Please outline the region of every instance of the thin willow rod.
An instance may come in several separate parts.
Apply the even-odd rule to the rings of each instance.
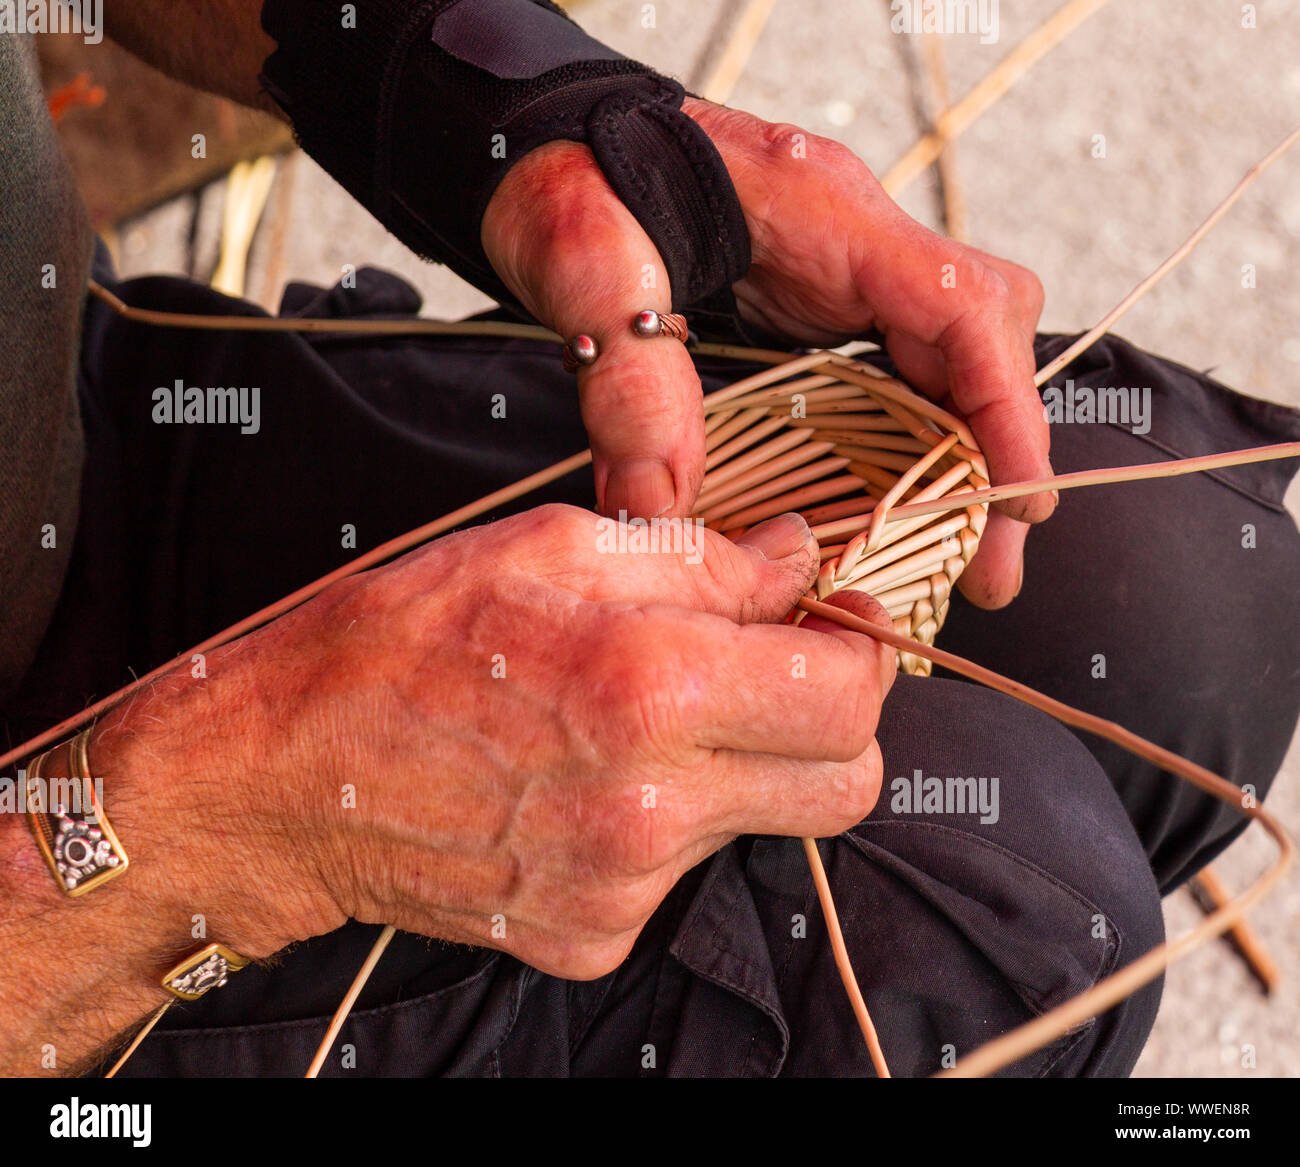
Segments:
[[[1271,151],[1251,168],[1229,194],[1196,229],[1180,247],[1154,271],[1144,279],[1092,329],[1040,370],[1035,377],[1035,386],[1041,386],[1088,348],[1116,322],[1192,250],[1266,169],[1300,139],[1300,127],[1297,127]]]
[[[89,291],[125,318],[150,325],[221,331],[240,331],[419,335],[473,335],[519,337],[561,343],[559,335],[540,326],[499,322],[445,322],[420,318],[381,321],[307,319],[253,316],[237,317],[163,312],[130,306],[94,280],[88,280]],[[1157,269],[1144,279],[1096,325],[1036,373],[1034,384],[1040,387],[1090,347],[1188,255],[1274,161],[1281,157],[1300,137],[1300,126],[1250,168],[1230,193],[1193,232]],[[707,356],[734,356],[761,361],[780,367],[790,364],[789,354],[743,346],[694,344],[690,351]],[[711,395],[710,401],[727,401],[770,383],[775,378],[759,374]],[[866,368],[839,354],[812,353],[807,364],[789,369],[790,373],[813,367],[822,359],[840,367],[848,379],[851,366],[860,376]],[[876,371],[865,375],[882,378]],[[1108,0],[1090,0],[1094,5]]]
[[[374,944],[333,1016],[325,1037],[305,1074],[304,1078],[316,1078],[356,1001],[374,969],[396,932],[394,925],[385,925]]]
[[[1227,931],[1274,888],[1295,860],[1296,846],[1280,823],[1261,806],[1245,806],[1242,789],[1214,773],[1106,719],[1073,708],[1034,689],[953,654],[918,642],[831,605],[804,597],[796,605],[800,610],[872,637],[900,651],[912,653],[1026,703],[1075,728],[1101,736],[1133,754],[1192,783],[1248,818],[1258,820],[1280,848],[1276,863],[1243,892],[1181,937],[1162,943],[1076,997],[980,1047],[937,1077],[971,1077],[988,1075],[1039,1049],[1128,996],[1194,949]]]
[[[33,738],[0,756],[0,770],[54,743],[176,668],[189,663],[193,655],[209,652],[275,619],[319,594],[335,582],[365,570],[548,484],[588,464],[592,453],[588,450],[564,460],[403,535],[394,538],[229,627]]]
[[[132,306],[93,279],[87,279],[87,290],[123,318],[150,326],[209,331],[371,335],[412,335],[489,336],[538,340],[562,345],[564,341],[558,334],[542,326],[500,321],[443,321],[417,317],[395,320],[333,319],[262,316],[238,316],[178,313]],[[696,342],[688,345],[688,350],[700,356],[727,358],[777,365],[790,361],[790,353],[735,344]]]
[[[960,242],[968,242],[966,203],[953,143],[948,136],[940,133],[944,140],[936,161],[942,195],[943,222],[948,236]],[[951,95],[948,81],[942,35],[935,33],[925,33],[922,38],[924,62],[935,108],[935,131],[951,106]]]
[[[189,663],[193,655],[209,652],[268,623],[324,591],[331,584],[379,564],[491,511],[514,501],[591,463],[592,450],[582,451],[379,546],[218,633],[24,743],[0,755],[0,770],[53,744],[174,669]],[[804,367],[825,357],[819,353],[790,360],[790,354],[782,354],[788,366]],[[728,393],[734,385],[705,398],[706,402]],[[754,376],[772,376],[771,370]]]
[[[264,155],[252,161],[244,160],[236,164],[227,177],[219,259],[210,283],[213,289],[233,297],[243,297],[246,288],[248,259],[253,239],[260,223],[277,174],[277,162],[273,155]]]
[[[739,80],[769,20],[776,0],[748,0],[747,7],[736,22],[721,55],[699,94],[704,100],[725,106]]]
[[[132,306],[91,278],[86,282],[90,293],[105,303],[119,315],[135,322],[156,326],[213,331],[378,334],[412,335],[417,334],[518,337],[561,343],[561,338],[550,330],[537,325],[482,321],[448,322],[415,317],[397,320],[372,320],[301,318],[262,316],[227,316],[169,312]]]
[[[1106,5],[1110,0],[1071,0],[1059,9],[1023,41],[971,90],[938,118],[935,131],[924,136],[886,173],[881,183],[887,193],[896,195],[937,159],[945,147],[962,133],[1012,87],[1029,69],[1080,25]]]
[[[1064,1004],[982,1046],[939,1076],[982,1076],[996,1071],[1046,1044],[1123,999],[1208,940],[1224,933],[1275,886],[1294,861],[1295,846],[1281,825],[1264,808],[1242,806],[1240,788],[1200,766],[1106,719],[1078,710],[982,666],[860,618],[838,607],[804,597],[795,606],[800,610],[870,636],[900,651],[912,653],[1035,707],[1066,724],[1097,735],[1203,789],[1247,817],[1258,819],[1280,847],[1277,863],[1233,901],[1209,915],[1200,925],[1175,941],[1167,941]],[[825,917],[835,962],[879,1075],[888,1076],[887,1066],[843,940],[834,901],[813,839],[802,840]],[[391,936],[386,928],[372,949],[335,1016],[312,1064],[318,1069]]]
[[[1246,964],[1259,981],[1265,994],[1272,994],[1281,980],[1281,970],[1262,940],[1246,920],[1239,920],[1230,928],[1228,937]],[[1221,907],[1232,899],[1226,887],[1213,867],[1206,866],[1193,877],[1191,883],[1195,898],[1201,900],[1201,910]]]
[[[878,1077],[888,1079],[891,1075],[875,1027],[852,968],[826,872],[821,858],[816,839],[804,836],[802,842],[817,894],[822,908],[835,961]]]
[[[189,663],[193,655],[209,652],[267,623],[321,593],[333,583],[367,569],[548,484],[590,463],[592,453],[589,449],[507,486],[432,522],[385,543],[242,620],[41,733],[0,755],[1,770],[54,744],[176,668]],[[1260,448],[1181,461],[1183,466],[1193,462],[1212,462],[1216,467],[1254,461],[1277,447]],[[939,650],[924,648],[910,638],[900,637],[898,641],[922,656]],[[1057,480],[1049,479],[1029,484],[1040,491]],[[1129,481],[1111,469],[1107,482]],[[789,363],[806,367],[808,356]],[[1165,464],[1124,469],[1153,470]],[[1132,480],[1157,476],[1142,473]],[[907,507],[898,507],[894,513],[906,511]],[[960,496],[969,502],[971,494]],[[1058,477],[1077,478],[1078,474]],[[823,354],[810,355],[821,360]],[[1192,472],[1190,467],[1177,472]]]
[[[105,1079],[114,1078],[118,1072],[129,1059],[173,1004],[175,1000],[168,1000],[161,1005],[152,1013],[133,1038],[130,1043],[113,1065],[104,1075]]]
[[[805,598],[799,601],[797,607],[840,623],[859,631],[863,631],[903,651],[911,652],[948,668],[952,671],[983,681],[986,675],[990,680],[984,682],[1001,691],[1025,700],[1021,693],[1034,693],[1028,687],[1012,681],[979,666],[973,664],[951,654],[923,645],[909,637],[891,631],[887,632],[878,626],[865,621],[859,621],[855,624],[845,622],[849,620],[857,620],[841,609]],[[1041,694],[1035,694],[1044,704],[1037,706],[1054,715],[1053,708],[1058,707],[1070,717],[1080,719],[1081,728],[1087,728],[1116,742],[1126,749],[1130,748],[1129,740],[1158,753],[1160,758],[1167,758],[1177,764],[1163,767],[1198,784],[1202,784],[1197,778],[1189,777],[1185,768],[1190,768],[1205,775],[1213,782],[1222,782],[1223,780],[1208,772],[1151,743],[1149,743],[1128,731],[1103,720],[1075,710]],[[1213,924],[1217,929],[1224,912],[1230,916],[1218,931],[1206,931],[1204,937],[1191,946],[1194,947],[1231,926],[1233,921],[1240,918],[1249,907],[1268,890],[1291,862],[1290,853],[1291,844],[1289,838],[1266,813],[1257,808],[1257,815],[1278,841],[1284,852],[1283,859],[1279,861],[1279,869],[1258,896],[1248,899],[1246,893],[1220,913],[1207,917],[1202,926],[1207,927]],[[853,970],[846,957],[842,961],[832,941],[833,952],[836,952],[836,962],[838,971],[852,1002],[855,1014],[861,1027],[862,1022],[858,1001],[861,997]],[[838,927],[838,919],[828,886],[824,898],[819,887],[819,899],[822,899],[823,912],[827,920],[828,930]],[[1187,463],[1213,461],[1215,466],[1225,466],[1237,463],[1230,461],[1232,454],[1219,454],[1196,459],[1181,460],[1185,467]],[[378,957],[373,949],[366,962],[369,968],[363,967],[364,977],[360,972],[354,986],[358,994],[374,966],[369,957],[374,955],[376,962]],[[330,1028],[337,1032],[336,1026],[340,1027],[345,1020],[350,1007],[344,1009],[345,1001],[336,1013]],[[1241,451],[1237,455],[1246,455],[1243,461],[1257,461],[1262,459],[1251,456],[1270,449],[1269,446],[1255,450]],[[327,1034],[327,1040],[317,1052],[317,1059],[323,1058],[334,1039]],[[1159,464],[1129,468],[1135,470],[1146,471],[1157,470],[1166,464]],[[1090,991],[1094,993],[1116,980],[1114,976],[1101,982]],[[1040,1018],[1040,1022],[1056,1016],[1065,1006],[1061,1006]],[[1030,1050],[1015,1052],[999,1065],[1007,1064]],[[1159,476],[1154,474],[1144,473],[1134,477],[1134,481]],[[868,1038],[868,1048],[872,1050],[873,1063],[877,1055],[876,1050],[872,1049],[873,1039]],[[513,491],[523,483],[518,483],[497,495]],[[1161,969],[1185,953],[1181,952],[1176,956],[1172,956]],[[1146,979],[1152,979],[1159,974],[1160,969],[1156,969]],[[1126,737],[1124,741],[1112,735],[1111,730]],[[1043,490],[1043,482],[1031,484],[1038,490]],[[1134,965],[1126,966],[1125,973],[1141,963],[1136,961]],[[966,501],[963,505],[969,505],[970,494],[962,496]],[[1116,475],[1117,471],[1110,470],[1101,472],[1110,475]],[[1015,1030],[1007,1038],[1020,1034],[1023,1030]],[[1077,482],[1072,485],[1101,484],[1093,483]],[[1143,980],[1134,985],[1134,989],[1147,982]],[[1189,473],[1192,469],[1181,469],[1178,473]],[[791,363],[803,365],[803,358]],[[1122,478],[1114,478],[1107,481],[1127,481]],[[1104,1003],[1097,1008],[1098,1012],[1107,1007]],[[188,659],[188,654],[177,659],[181,661]],[[1076,724],[1065,717],[1061,717],[1069,724]],[[517,497],[527,491],[519,491],[513,497]],[[989,1045],[997,1047],[999,1039]],[[1300,443],[1291,443],[1287,444],[1300,447]],[[864,1013],[866,1009],[864,1001],[861,1006]],[[882,1065],[884,1063],[883,1052],[880,1056]],[[6,764],[4,759],[0,759],[0,765]],[[1139,748],[1139,756],[1149,757],[1149,755],[1141,754]],[[906,508],[896,508],[896,513]],[[25,748],[20,746],[20,756]],[[867,1014],[867,1024],[870,1024],[869,1014]],[[809,841],[805,840],[805,851]],[[1042,1044],[1053,1039],[1049,1037]],[[1123,994],[1114,1000],[1122,999]],[[1059,476],[1062,478],[1078,476]],[[920,504],[928,507],[932,504]],[[874,1034],[874,1025],[870,1029]],[[875,1043],[878,1050],[878,1038]],[[1230,784],[1223,783],[1231,789]],[[864,1038],[867,1031],[864,1027]],[[878,1065],[876,1071],[881,1072]],[[1025,489],[1024,493],[1032,492]],[[1215,792],[1211,786],[1211,793]],[[816,879],[815,868],[813,874]],[[382,933],[379,940],[383,940]],[[1027,703],[1034,704],[1033,700]],[[1300,453],[1298,448],[1295,453]],[[376,947],[380,944],[377,940]],[[1190,946],[1186,951],[1191,951]],[[1152,952],[1162,951],[1157,949]]]
[[[545,327],[503,322],[447,322],[417,318],[401,321],[339,320],[269,317],[237,317],[166,312],[132,307],[91,278],[87,289],[126,319],[157,326],[206,330],[379,335],[483,335],[521,337],[563,344],[563,338]],[[942,133],[925,134],[880,181],[887,192],[894,196],[926,168],[1039,59],[1109,0],[1070,0],[960,100],[945,111],[940,120]],[[788,353],[739,345],[702,343],[689,346],[702,355],[754,360],[776,364],[787,361]],[[753,0],[754,10],[762,7],[758,0]]]
[[[1267,446],[1159,462],[1073,472],[1041,479],[1014,483],[953,494],[945,498],[896,506],[890,510],[890,519],[939,513],[976,504],[987,503],[1053,490],[1059,491],[1083,487],[1174,477],[1221,468],[1300,456],[1300,442],[1287,442]]]
[[[495,505],[516,499],[529,491],[556,479],[588,462],[592,452],[588,450],[521,481],[444,518],[390,542],[330,574],[321,581],[300,590],[284,600],[267,608],[205,643],[215,647],[249,630],[286,611],[316,594],[336,578],[342,578],[369,565],[368,561],[378,562],[414,545],[482,513]],[[706,412],[710,406],[716,409],[724,402],[742,396],[756,388],[762,387],[790,376],[795,372],[814,367],[823,360],[828,365],[842,367],[845,377],[852,379],[855,372],[860,376],[870,376],[874,379],[890,380],[877,371],[866,372],[871,366],[855,366],[853,362],[840,354],[816,352],[791,360],[784,354],[775,354],[768,352],[766,360],[776,356],[783,364],[775,360],[769,361],[778,367],[754,375],[726,388],[720,390],[705,399]],[[106,698],[43,734],[20,746],[0,758],[0,767],[6,766],[47,744],[57,740],[60,735],[79,727],[92,717],[115,704],[126,696],[187,660],[187,654],[179,657],[112,695]],[[115,296],[91,281],[91,290],[104,299],[120,313],[148,323],[201,327],[228,327],[232,319],[237,326],[252,323],[279,326],[287,322],[269,318],[222,318],[159,313],[143,310],[131,309]],[[430,331],[464,330],[473,326],[465,324],[448,326],[439,322],[417,322],[429,327]],[[1166,273],[1190,251],[1190,247],[1184,246],[1163,266]],[[510,330],[506,332],[496,331],[497,335],[518,335],[513,330],[532,326],[504,325],[488,325],[489,328]],[[1249,173],[1227,202],[1229,206],[1239,195],[1239,191],[1258,175]],[[899,637],[900,641],[908,647],[905,652],[921,647],[909,637]],[[1104,330],[1094,329],[1089,344],[1104,334]],[[891,396],[890,388],[883,385],[876,390],[884,396]],[[341,321],[335,322],[311,322],[321,324],[339,323],[367,324],[372,322]],[[375,322],[409,327],[412,322],[397,321],[393,322]],[[716,346],[728,348],[731,352],[746,351],[736,346]],[[1127,299],[1130,306],[1142,292],[1136,296],[1132,294]],[[290,325],[302,325],[310,322],[305,321],[289,321]],[[1242,452],[1248,455],[1261,453],[1261,449]],[[1204,922],[1208,925],[1217,918],[1212,915]],[[357,992],[364,983],[364,978],[359,978]],[[265,330],[294,331],[276,327]],[[971,498],[968,493],[965,497],[968,506]],[[932,404],[920,399],[922,406]],[[927,656],[918,651],[914,655]],[[1256,457],[1245,460],[1261,460]],[[1291,143],[1289,139],[1282,148]],[[196,652],[206,650],[200,647]],[[435,534],[425,534],[431,530]],[[939,650],[926,650],[933,653]],[[418,537],[424,534],[424,540]],[[847,975],[853,975],[849,969]],[[1265,160],[1272,161],[1272,156]],[[318,331],[329,331],[325,328]],[[958,422],[962,429],[966,428]]]

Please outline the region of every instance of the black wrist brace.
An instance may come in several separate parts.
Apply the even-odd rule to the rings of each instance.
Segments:
[[[289,116],[302,146],[413,251],[441,262],[507,305],[516,302],[492,269],[480,242],[481,220],[493,193],[510,166],[532,148],[558,138],[587,143],[608,180],[660,251],[670,280],[674,310],[682,310],[742,278],[750,264],[749,238],[738,199],[720,155],[702,129],[682,111],[683,87],[602,46],[546,0],[358,0],[352,22],[336,0],[265,0],[261,22],[279,46],[263,67],[262,84]]]

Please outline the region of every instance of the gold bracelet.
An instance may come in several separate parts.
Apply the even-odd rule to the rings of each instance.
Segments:
[[[28,766],[25,787],[27,817],[39,847],[61,889],[69,896],[82,896],[124,873],[129,865],[127,854],[108,822],[89,765],[89,744],[92,728],[87,728],[71,739],[34,758]]]

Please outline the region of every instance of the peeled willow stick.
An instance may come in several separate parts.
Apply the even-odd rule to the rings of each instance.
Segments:
[[[955,494],[944,499],[893,506],[889,512],[890,520],[938,513],[980,503],[988,503],[1055,490],[1174,477],[1226,467],[1300,456],[1300,442],[1290,442],[1244,450],[1152,463],[1074,472],[1042,479],[1008,484]]]
[[[1133,754],[1187,780],[1249,818],[1258,820],[1279,846],[1279,856],[1274,866],[1237,897],[1216,910],[1187,934],[1158,946],[1115,973],[1101,980],[1089,990],[967,1055],[939,1077],[982,1076],[995,1072],[1061,1036],[1153,980],[1171,964],[1211,938],[1223,934],[1275,886],[1295,860],[1296,846],[1276,819],[1259,805],[1245,805],[1242,789],[1206,769],[1106,719],[1077,710],[1038,691],[950,653],[917,642],[829,604],[805,598],[796,603],[799,609],[872,637],[902,651],[925,657],[934,663],[1022,701],[1075,728],[1101,736]]]
[[[886,192],[893,197],[938,159],[946,144],[957,137],[1000,98],[1027,71],[1071,32],[1107,4],[1110,0],[1070,0],[1001,61],[998,66],[938,119],[936,130],[922,138],[886,173],[881,182]]]
[[[591,459],[590,451],[585,451],[544,470],[536,473],[441,518],[387,542],[332,572],[208,639],[193,648],[63,721],[41,734],[17,746],[0,756],[0,769],[7,767],[46,748],[81,728],[95,717],[117,705],[177,667],[188,664],[194,654],[208,652],[275,619],[324,591],[330,584],[369,568],[464,524],[495,508],[515,500],[586,465]],[[861,621],[862,627],[855,630],[865,631],[892,645],[939,663],[953,671],[982,680],[985,673],[990,677],[997,676],[945,652],[920,645],[915,641]],[[348,1013],[352,1002],[359,993],[382,950],[392,938],[382,933],[370,955],[374,960],[368,959],[349,992],[350,1000],[345,1001],[336,1014],[328,1041],[324,1046],[327,1051]],[[1184,472],[1190,472],[1192,468],[1188,463],[1199,462],[1222,466],[1261,459],[1257,455],[1282,456],[1268,453],[1277,447],[1265,447],[1258,450],[1239,451],[1232,454],[1211,455],[1206,458],[1183,460],[1183,465],[1189,467]],[[776,369],[750,378],[713,395],[710,404],[719,405],[724,404],[719,398],[739,396],[751,389],[754,381],[762,378],[773,379],[794,370]],[[867,1016],[865,1025],[859,1010],[860,991],[857,991],[851,968],[837,958],[837,964],[866,1037],[871,1022]],[[841,623],[854,619],[840,609],[805,599],[798,606]],[[1178,765],[1157,762],[1173,772],[1186,776],[1185,768],[1189,767],[1208,776],[1214,783],[1223,781],[1166,751],[1159,751],[1162,758],[1174,759]],[[829,888],[819,887],[819,896],[822,900],[829,927],[834,933],[838,929],[833,902],[829,897]],[[1151,474],[1137,473],[1127,477],[1124,470],[1103,471],[1108,482],[1120,482],[1155,476]],[[824,361],[829,354],[818,353],[799,358],[787,364],[802,369]],[[1048,479],[1022,485],[1021,493],[1033,493],[1049,487],[1058,480]],[[880,1073],[884,1057],[878,1053],[878,1042],[874,1037],[874,1026],[869,1031],[873,1036],[866,1038],[874,1060],[880,1055],[881,1064],[876,1067]],[[992,686],[1019,696],[1015,690],[1025,688],[1002,678],[996,678],[1000,683]],[[1087,719],[1089,715],[1078,713],[1044,697],[1042,700],[1069,712],[1072,716]],[[1222,918],[1220,912],[1207,918],[1202,927],[1209,928]],[[1238,909],[1244,897],[1229,908],[1237,913],[1231,919],[1239,918],[1245,907]],[[918,505],[929,510],[942,510],[948,507],[928,503]],[[1163,463],[1150,467],[1125,468],[1132,471],[1157,470]],[[1154,750],[1160,749],[1144,742],[1133,734],[1128,737]],[[1267,827],[1270,821],[1262,810],[1257,814]],[[1104,736],[1109,736],[1102,730],[1083,723],[1083,728],[1090,728]],[[135,1042],[119,1062],[119,1066],[139,1042]],[[1217,935],[1218,931],[1209,930],[1204,933],[1204,938]],[[1246,908],[1264,893],[1262,891],[1247,902]],[[899,506],[893,512],[896,516],[907,509]],[[1128,748],[1126,742],[1113,737],[1111,739]],[[1222,793],[1211,787],[1205,787],[1221,797]],[[1073,475],[1059,476],[1065,479],[1079,477]],[[1017,1052],[1009,1060],[1023,1055]],[[1047,1014],[1040,1022],[1055,1015]],[[1115,727],[1117,731],[1124,734],[1128,732]],[[970,495],[962,496],[970,503]],[[1300,446],[1300,443],[1292,443],[1288,446]],[[1151,975],[1159,974],[1158,967]],[[146,1030],[137,1036],[142,1039]],[[1072,485],[1085,485],[1082,481]],[[1230,919],[1224,928],[1232,924]],[[857,625],[845,624],[851,628]],[[1179,956],[1185,950],[1179,949]],[[865,1012],[864,1003],[860,1009]],[[881,1076],[888,1073],[886,1068]],[[1270,826],[1270,832],[1276,834]]]
[[[395,935],[396,929],[391,925],[385,925],[374,944],[333,1016],[325,1037],[318,1049],[304,1077],[317,1078],[327,1056],[361,992],[382,955]]]
[[[1179,248],[1154,271],[1143,280],[1091,330],[1081,336],[1077,341],[1039,371],[1035,379],[1035,386],[1041,386],[1088,348],[1103,335],[1135,304],[1189,253],[1236,202],[1248,188],[1267,168],[1300,139],[1300,127],[1297,127],[1276,147],[1250,169],[1233,190]]]
[[[214,331],[316,334],[488,336],[528,339],[563,344],[563,338],[546,327],[501,321],[443,321],[417,317],[393,320],[301,318],[265,316],[236,316],[178,313],[132,306],[93,279],[88,279],[87,290],[122,318],[150,326]],[[780,364],[791,360],[790,352],[719,343],[695,343],[687,347],[696,355]]]
[[[259,316],[226,316],[168,312],[131,306],[91,278],[88,282],[88,290],[124,318],[147,325],[214,331],[243,331],[309,333],[346,333],[372,335],[480,335],[528,338],[561,342],[558,334],[540,326],[484,321],[448,322],[415,317],[401,320],[373,320],[298,318]]]
[[[944,223],[948,236],[962,242],[968,241],[965,199],[956,160],[956,154],[952,141],[940,132],[944,142],[936,161],[941,187]],[[935,113],[936,130],[951,107],[950,94],[942,39],[939,33],[928,33],[923,36],[923,52]]]
[[[158,1023],[174,1002],[169,1000],[157,1008],[137,1032],[123,1052],[108,1071],[104,1074],[104,1078],[113,1078]]]
[[[1271,995],[1281,980],[1281,971],[1262,940],[1246,920],[1239,920],[1229,929],[1229,939],[1244,962],[1257,979],[1266,995]],[[1213,867],[1204,867],[1191,881],[1193,895],[1204,912],[1223,907],[1231,898],[1225,886]]]
[[[748,0],[747,6],[733,27],[722,53],[700,93],[701,99],[725,106],[742,75],[774,8],[776,0]]]
[[[0,770],[57,742],[176,668],[188,665],[195,654],[207,653],[274,620],[319,594],[335,582],[368,569],[552,482],[588,464],[592,455],[588,450],[565,460],[381,545],[220,632],[46,731],[0,756]]]
[[[254,161],[240,161],[227,176],[220,256],[210,287],[232,297],[242,297],[245,291],[248,259],[252,243],[266,206],[277,171],[277,161],[273,155],[265,155]]]
[[[883,1078],[891,1077],[874,1025],[853,971],[824,866],[821,859],[816,839],[805,837],[802,842],[825,919],[835,961],[843,984],[861,1030],[878,1077]]]

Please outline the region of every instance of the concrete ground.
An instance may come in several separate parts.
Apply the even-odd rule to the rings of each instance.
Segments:
[[[1291,0],[1151,0],[1139,5],[1119,0],[1089,19],[966,133],[955,150],[973,244],[1034,268],[1048,289],[1044,329],[1076,331],[1096,321],[1183,239],[1259,157],[1300,121],[1300,29]],[[1128,315],[1116,331],[1135,342],[1263,398],[1300,406],[1300,153],[1300,147],[1265,176],[1185,263]],[[891,32],[889,0],[779,0],[730,104],[841,139],[881,175],[917,137],[923,77],[917,39]],[[1293,873],[1252,918],[1283,971],[1282,988],[1272,1001],[1261,997],[1241,962],[1220,942],[1203,949],[1171,970],[1157,1027],[1136,1071],[1139,1076],[1297,1076],[1300,1068],[1300,873]],[[382,266],[403,274],[426,294],[425,314],[455,319],[488,302],[449,273],[416,260],[301,153],[283,167],[250,257],[248,296],[273,308],[286,277],[331,285],[346,264]],[[575,0],[569,7],[592,32],[616,48],[698,87],[718,57],[717,47],[744,5],[740,0]],[[195,201],[181,198],[122,228],[116,249],[125,274],[175,270],[207,279],[214,264],[224,189],[216,183],[198,198],[196,244],[188,244]],[[997,41],[957,33],[943,39],[953,93],[959,97],[1058,7],[1058,0],[1017,0],[999,5]],[[1252,829],[1215,866],[1232,888],[1243,887],[1271,857],[1271,846]],[[1294,745],[1269,805],[1300,834],[1300,746]],[[937,185],[928,173],[901,196],[905,209],[938,228]],[[1181,932],[1200,917],[1187,892],[1179,892],[1165,904],[1170,933]],[[1255,265],[1255,288],[1242,287],[1245,264]],[[1243,10],[1254,8],[1257,28],[1243,28]],[[643,14],[652,7],[655,28],[643,28]],[[283,236],[279,259],[271,259],[277,232]]]

